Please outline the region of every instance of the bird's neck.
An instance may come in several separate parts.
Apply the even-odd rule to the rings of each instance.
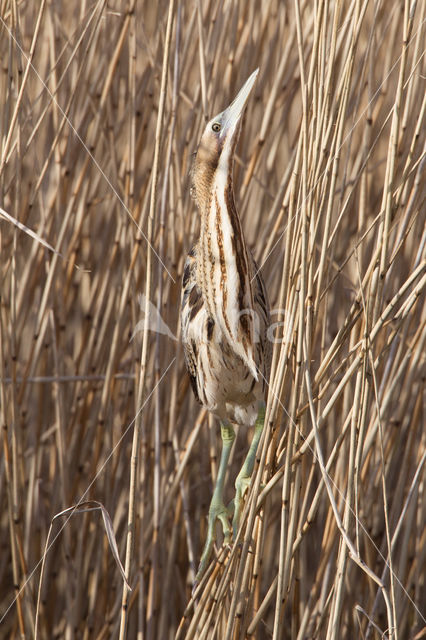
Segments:
[[[193,185],[197,204],[201,216],[200,237],[201,243],[206,250],[206,259],[210,261],[213,257],[215,261],[220,258],[220,248],[223,243],[223,234],[230,238],[236,238],[241,239],[240,253],[246,254],[245,244],[241,224],[235,204],[233,181],[233,162],[223,157],[214,162],[210,161],[201,163],[195,166]],[[209,237],[215,241],[209,245]]]
[[[222,281],[222,286],[226,285],[225,279],[235,283],[244,290],[246,279],[248,275],[250,265],[240,219],[235,204],[232,171],[232,167],[219,165],[211,177],[207,189],[202,190],[197,202],[201,216],[200,235],[199,243],[203,261],[212,273],[212,269],[217,269]]]
[[[235,205],[232,175],[232,166],[223,166],[219,164],[211,176],[209,184],[201,183],[201,189],[196,190],[197,203],[201,214],[201,225],[197,253],[197,279],[202,291],[209,313],[218,320],[222,330],[238,354],[248,365],[250,369],[254,370],[253,356],[254,314],[253,294],[251,282],[253,274],[252,260],[247,250],[239,217]]]

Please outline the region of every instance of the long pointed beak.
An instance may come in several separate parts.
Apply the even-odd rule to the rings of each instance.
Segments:
[[[227,136],[231,131],[235,131],[237,125],[240,120],[247,102],[250,93],[256,80],[259,70],[257,68],[250,76],[232,103],[226,110],[222,112],[222,127],[221,136]]]

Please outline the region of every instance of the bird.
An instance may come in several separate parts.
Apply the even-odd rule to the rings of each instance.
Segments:
[[[196,204],[200,220],[200,235],[186,258],[182,280],[181,315],[181,333],[185,362],[194,394],[199,403],[220,420],[222,447],[216,483],[209,509],[207,535],[195,581],[197,585],[208,565],[215,540],[216,523],[221,522],[225,545],[237,534],[246,490],[249,486],[265,418],[265,406],[271,359],[270,342],[267,338],[270,315],[267,293],[263,279],[245,239],[235,202],[233,183],[233,167],[236,148],[248,99],[259,72],[257,68],[247,80],[231,104],[207,123],[196,152],[191,171],[191,192]],[[225,477],[230,454],[235,438],[235,425],[255,428],[249,450],[235,482],[235,497],[230,506],[226,507],[223,500]]]

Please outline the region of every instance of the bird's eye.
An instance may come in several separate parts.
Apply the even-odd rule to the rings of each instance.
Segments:
[[[219,132],[221,129],[221,125],[217,122],[216,122],[212,124],[212,130],[215,132]]]

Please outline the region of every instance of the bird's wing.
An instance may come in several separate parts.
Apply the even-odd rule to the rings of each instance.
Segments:
[[[255,316],[258,324],[255,328],[256,338],[256,342],[258,346],[259,352],[257,360],[260,366],[264,385],[264,390],[269,379],[272,355],[272,344],[268,335],[268,329],[270,325],[270,310],[268,298],[264,281],[260,271],[254,259],[253,260],[254,277],[253,280],[253,295],[255,308],[256,312]]]
[[[181,317],[181,321],[182,341],[184,349],[184,355],[186,367],[189,375],[192,388],[197,401],[201,402],[198,392],[197,385],[197,345],[191,334],[191,322],[200,311],[203,305],[202,295],[196,281],[196,247],[194,246],[189,253],[185,262],[182,284]]]

